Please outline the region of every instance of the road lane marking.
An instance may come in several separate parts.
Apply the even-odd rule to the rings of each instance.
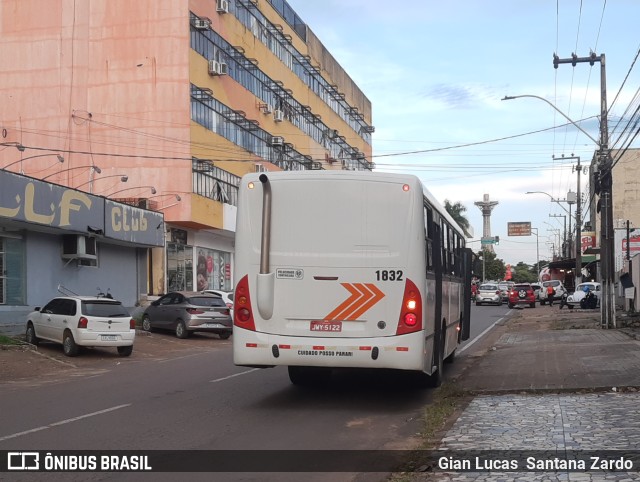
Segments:
[[[130,406],[132,404],[125,404],[116,406],[102,410],[83,415],[76,417],[52,423],[48,425],[9,435],[0,437],[0,442],[32,433],[44,430],[76,421],[94,416],[99,415],[113,411]]]
[[[469,343],[460,349],[460,353],[464,352],[465,350],[471,346],[492,329],[493,329],[495,325],[501,322],[507,316],[508,316],[511,311],[512,310],[509,310],[506,315],[502,317],[488,327],[480,334]]]
[[[228,376],[210,381],[210,383],[214,383],[222,381],[236,377],[243,375],[260,370],[262,370],[259,368],[255,368],[250,370],[238,373]]]

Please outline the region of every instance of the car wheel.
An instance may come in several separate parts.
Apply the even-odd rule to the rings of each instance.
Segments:
[[[535,306],[535,302],[529,304],[530,308],[535,308],[536,304]]]
[[[190,334],[186,327],[185,323],[181,320],[179,320],[175,330],[176,337],[181,338],[179,339],[184,339],[188,338]]]
[[[515,306],[511,303],[508,303],[508,307],[509,309],[513,309],[514,307]]]
[[[118,354],[123,357],[127,357],[131,355],[133,350],[133,345],[128,345],[130,346],[121,346],[117,347]]]
[[[142,324],[142,328],[144,331],[151,332],[152,330],[151,322],[149,316],[147,315],[146,314],[143,318]]]
[[[224,340],[230,339],[231,333],[227,332],[221,332],[223,333],[219,333],[219,337]]]
[[[36,336],[35,329],[32,323],[30,321],[29,323],[26,332],[26,342],[33,345],[37,346],[38,345],[40,341],[38,337]]]
[[[67,331],[64,335],[63,340],[63,351],[66,356],[70,357],[74,357],[78,355],[79,348],[75,341],[71,332]]]

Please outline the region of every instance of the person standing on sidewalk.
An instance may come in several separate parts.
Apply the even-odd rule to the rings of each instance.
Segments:
[[[553,306],[555,291],[554,287],[550,284],[547,287],[547,301],[549,302],[549,306]]]

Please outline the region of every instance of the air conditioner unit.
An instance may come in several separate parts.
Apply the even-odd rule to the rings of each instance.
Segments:
[[[209,74],[214,76],[225,75],[228,73],[228,65],[223,62],[219,62],[215,60],[209,60]]]
[[[96,238],[83,235],[63,235],[62,258],[65,259],[88,259],[93,260],[97,259],[97,247]]]
[[[202,29],[200,30],[208,29],[210,26],[210,22],[209,20],[201,19],[195,19],[193,23],[193,26],[197,29]]]
[[[274,112],[274,118],[275,122],[282,122],[284,119],[284,113],[282,110],[276,109]]]
[[[284,144],[284,138],[280,136],[273,136],[271,139],[271,146],[283,146]]]
[[[266,103],[262,103],[258,105],[260,109],[264,114],[268,114],[272,113],[273,109],[273,108],[270,104]]]
[[[227,0],[217,0],[217,5],[216,9],[218,13],[228,13],[229,11],[229,1]]]

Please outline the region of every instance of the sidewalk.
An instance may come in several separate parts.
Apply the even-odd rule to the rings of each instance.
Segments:
[[[640,343],[640,328],[602,330],[599,326],[599,311],[558,309],[559,307],[538,306],[534,309],[523,309],[498,327],[487,345],[469,351],[474,363],[460,374],[454,383],[474,397],[442,439],[438,447],[443,453],[443,465],[431,466],[432,472],[415,476],[420,480],[482,481],[539,480],[617,480],[621,481],[640,480]],[[633,451],[622,471],[604,471],[591,468],[589,457],[620,458],[618,450]],[[573,457],[587,458],[586,469],[569,470],[562,464]],[[513,464],[509,471],[490,471],[485,466],[505,459]],[[450,470],[464,468],[446,461],[463,461],[469,458],[471,470]],[[481,465],[476,465],[475,457],[480,453]],[[528,465],[528,456],[533,457],[533,465]]]

